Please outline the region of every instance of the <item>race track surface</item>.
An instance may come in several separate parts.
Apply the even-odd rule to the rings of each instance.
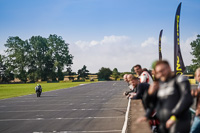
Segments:
[[[120,133],[122,129],[124,123],[126,110],[128,101],[122,94],[124,91],[128,90],[127,84],[122,81],[112,81],[108,82],[101,82],[89,84],[71,88],[65,89],[42,93],[42,97],[38,98],[34,95],[30,95],[2,100],[0,100],[0,133],[83,133],[81,132],[90,133]]]

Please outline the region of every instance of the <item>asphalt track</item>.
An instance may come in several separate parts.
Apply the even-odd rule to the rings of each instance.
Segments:
[[[89,133],[120,133],[123,127],[128,100],[121,94],[127,89],[127,84],[122,81],[111,81],[109,82],[101,82],[89,84],[71,88],[65,89],[42,93],[42,97],[38,98],[34,95],[30,95],[19,97],[2,100],[0,100],[0,133],[80,133],[84,132]]]

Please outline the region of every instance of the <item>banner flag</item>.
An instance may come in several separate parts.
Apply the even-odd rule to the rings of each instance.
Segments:
[[[162,60],[162,56],[161,47],[161,42],[162,34],[163,30],[160,31],[159,40],[159,60]]]
[[[180,3],[177,9],[175,18],[174,31],[174,71],[176,75],[183,74],[183,73],[185,70],[185,68],[181,53],[180,46],[180,32],[179,27],[180,17],[181,3]]]

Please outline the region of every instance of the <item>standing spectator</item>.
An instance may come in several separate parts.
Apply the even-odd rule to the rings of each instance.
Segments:
[[[199,82],[198,87],[199,88],[191,90],[191,92],[192,96],[197,97],[196,106],[196,115],[194,119],[193,125],[192,125],[190,133],[200,133],[200,68],[198,68],[195,73],[195,79]]]
[[[140,83],[146,83],[150,84],[153,83],[153,80],[149,73],[147,71],[143,71],[142,67],[140,67],[142,66],[138,64],[134,66],[134,70],[136,74],[137,74],[139,79],[140,79]]]
[[[156,108],[157,116],[160,122],[159,129],[161,133],[188,133],[190,130],[190,126],[191,116],[189,111],[189,107],[193,104],[193,99],[190,92],[190,84],[187,78],[181,75],[179,76],[173,75],[169,63],[166,61],[162,60],[157,62],[155,68],[156,78],[160,79],[159,80],[159,85],[157,84],[152,84],[148,90],[148,94],[145,101],[145,104],[152,108]],[[139,119],[142,120],[146,120],[144,119]]]

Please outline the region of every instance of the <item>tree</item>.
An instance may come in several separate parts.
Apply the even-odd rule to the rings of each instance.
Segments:
[[[191,54],[194,56],[194,59],[192,59],[193,65],[191,65],[192,69],[195,70],[199,67],[200,67],[200,35],[197,35],[197,39],[194,41],[190,43],[192,50]]]
[[[30,49],[30,46],[27,41],[24,41],[22,40],[18,37],[9,37],[6,44],[5,43],[5,47],[7,47],[6,53],[8,54],[7,63],[8,64],[12,66],[8,68],[14,72],[15,77],[20,79],[21,81],[26,82],[27,80],[26,68],[28,59],[28,49]]]
[[[114,68],[112,72],[112,77],[116,80],[119,78],[120,74],[121,73],[119,73],[117,68]]]
[[[73,57],[69,52],[68,44],[62,39],[62,37],[55,35],[50,35],[49,38],[45,38],[40,36],[33,36],[28,40],[23,41],[23,40],[16,36],[17,37],[9,37],[6,44],[5,43],[5,47],[7,47],[6,54],[8,55],[5,60],[5,65],[8,73],[13,73],[15,77],[20,79],[22,81],[26,82],[27,80],[28,79],[32,81],[36,81],[39,79],[43,80],[41,81],[54,80],[63,80],[64,76],[63,72],[64,68],[69,67],[73,64],[72,61]]]
[[[192,65],[190,66],[186,66],[186,73],[191,73],[191,74],[195,72],[195,70],[193,66]]]
[[[103,80],[110,80],[110,75],[111,77],[112,71],[108,68],[106,68],[102,67],[97,74],[98,78],[98,79]]]
[[[9,82],[14,79],[14,74],[10,72],[12,71],[9,70],[10,67],[6,66],[5,61],[6,58],[2,55],[0,55],[0,82],[7,82],[5,83]]]
[[[71,67],[67,67],[66,75],[70,75],[69,76],[73,75]]]
[[[0,57],[0,81],[2,82],[4,75],[5,71],[5,67],[3,62],[3,58],[1,54]]]
[[[35,80],[41,79],[42,81],[46,81],[47,79],[48,74],[52,73],[52,65],[48,65],[49,61],[51,62],[51,60],[50,55],[48,51],[49,51],[48,42],[47,44],[47,39],[40,36],[32,36],[29,40],[31,46],[31,50],[29,56],[30,61],[31,59],[29,66],[29,72],[32,71],[35,76]]]
[[[83,68],[78,70],[78,79],[83,78],[84,79],[88,77],[89,73],[89,71],[85,68],[87,68],[84,64]]]
[[[49,52],[52,57],[53,62],[55,69],[57,73],[57,76],[58,80],[63,80],[64,76],[63,72],[62,72],[64,68],[64,66],[70,67],[73,63],[72,62],[73,57],[70,53],[69,55],[69,47],[68,49],[69,44],[64,41],[61,36],[58,36],[54,34],[55,35],[50,35],[48,39],[47,38],[48,42],[48,43],[50,50]]]
[[[135,74],[134,67],[134,65],[131,69],[131,73]]]

